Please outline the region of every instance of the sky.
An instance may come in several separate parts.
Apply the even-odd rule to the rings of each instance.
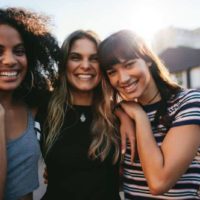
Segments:
[[[161,29],[171,26],[186,29],[193,29],[200,28],[200,0],[0,0],[0,7],[3,8],[10,6],[14,7],[16,6],[28,8],[38,12],[41,12],[50,16],[52,20],[52,31],[61,43],[67,35],[78,29],[93,30],[99,34],[102,39],[119,30],[124,29],[129,29],[133,30],[142,36],[149,44],[153,38],[155,33]]]

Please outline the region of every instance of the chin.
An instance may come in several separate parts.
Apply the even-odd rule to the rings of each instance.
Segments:
[[[120,95],[122,99],[123,100],[128,101],[132,101],[137,98],[136,95],[130,95],[132,94],[128,95],[122,95],[124,94]]]
[[[2,90],[8,91],[12,91],[17,89],[20,85],[20,83],[17,83],[13,84],[9,84],[3,85],[3,83],[0,87],[0,91],[1,90],[4,91]]]
[[[83,87],[75,89],[79,91],[82,92],[90,92],[94,90],[94,87]]]
[[[16,87],[0,87],[0,90],[3,91],[8,91],[6,92],[10,91],[13,91],[17,89]]]
[[[95,83],[95,85],[89,84],[91,85],[84,85],[86,86],[82,85],[80,88],[79,86],[79,90],[88,91],[94,90],[97,86]]]
[[[135,98],[127,98],[124,100],[129,101],[134,101]]]

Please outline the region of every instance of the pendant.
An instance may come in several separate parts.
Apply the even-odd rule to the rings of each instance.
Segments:
[[[83,122],[87,121],[86,120],[86,117],[84,113],[82,113],[80,117],[80,121]]]

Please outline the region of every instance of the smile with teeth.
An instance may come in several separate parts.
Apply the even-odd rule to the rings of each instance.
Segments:
[[[18,73],[17,71],[12,71],[10,72],[6,71],[2,71],[1,73],[0,71],[0,76],[3,77],[15,77],[19,74]]]
[[[93,78],[95,76],[91,74],[78,74],[77,77],[82,80],[88,80]]]
[[[123,87],[124,91],[127,93],[133,92],[136,88],[136,86],[138,82],[139,81],[136,81],[132,82],[132,83],[128,85]]]

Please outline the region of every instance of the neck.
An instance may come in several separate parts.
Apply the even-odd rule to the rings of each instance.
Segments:
[[[10,93],[4,92],[0,92],[0,104],[2,104],[5,109],[11,107],[13,104],[13,97],[11,93],[9,92]]]
[[[149,100],[143,101],[140,100],[139,102],[143,105],[147,105],[158,102],[161,98],[160,97],[159,91],[155,91],[157,92],[153,95],[155,96],[152,96]]]
[[[150,85],[149,83],[149,87],[145,90],[147,91],[137,100],[143,105],[146,105],[154,103],[159,101],[161,98],[158,88],[157,88],[155,83],[153,80]]]
[[[89,92],[82,92],[84,93],[76,92],[72,92],[73,100],[73,104],[76,105],[92,105],[93,97],[93,92],[87,93]]]

